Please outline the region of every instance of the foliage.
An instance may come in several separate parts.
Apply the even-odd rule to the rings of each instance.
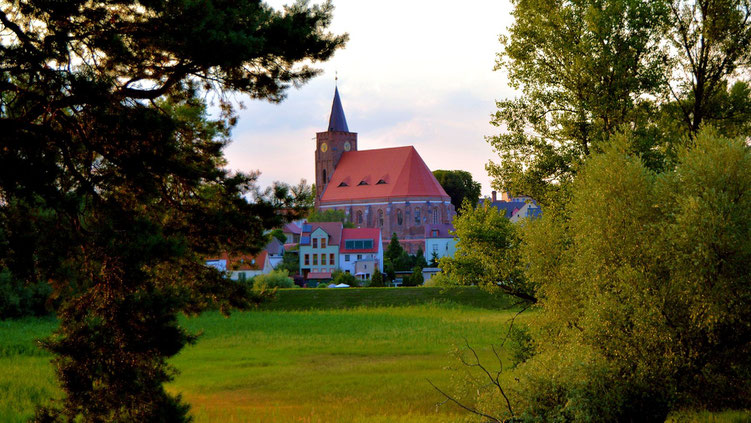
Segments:
[[[530,418],[548,420],[557,419],[623,421],[637,419],[662,422],[670,411],[686,407],[710,408],[747,407],[751,402],[751,328],[751,226],[751,151],[742,139],[727,139],[711,128],[699,132],[692,143],[677,152],[677,166],[673,171],[656,174],[630,151],[628,134],[617,136],[604,153],[593,155],[572,188],[572,194],[565,210],[546,214],[526,228],[524,253],[529,278],[539,283],[542,329],[534,334],[538,354],[519,367],[524,370],[519,397]]]
[[[431,255],[431,259],[429,265],[429,267],[434,267],[432,268],[438,267],[439,263],[439,259],[438,255],[436,251],[433,251]]]
[[[358,280],[355,277],[355,276],[349,273],[341,271],[339,268],[332,273],[332,283],[337,284],[341,284],[343,283],[348,285],[351,287],[355,287],[359,286]]]
[[[512,86],[522,90],[522,97],[497,102],[498,109],[491,123],[504,131],[487,139],[499,156],[500,161],[487,164],[495,188],[532,196],[548,205],[547,196],[573,180],[578,169],[591,153],[601,151],[603,144],[623,126],[632,130],[629,149],[641,157],[647,167],[657,171],[672,167],[676,152],[686,137],[693,138],[703,123],[712,124],[725,136],[739,136],[751,126],[751,92],[748,87],[746,70],[751,52],[751,4],[744,0],[659,0],[646,2],[638,0],[577,1],[515,0],[513,13],[515,20],[507,36],[501,36],[503,51],[498,55],[496,69],[507,72]]]
[[[284,182],[276,181],[269,187],[262,192],[258,191],[254,193],[255,197],[267,199],[275,208],[280,210],[288,218],[292,220],[303,217],[314,204],[313,189],[304,178],[296,185],[292,186]],[[282,243],[286,242],[286,239],[280,239]]]
[[[329,282],[319,282],[316,287],[317,288],[328,288]]]
[[[236,119],[224,93],[245,93],[254,98],[282,101],[287,87],[304,83],[318,73],[308,63],[329,59],[346,38],[327,33],[333,7],[328,3],[312,7],[301,1],[278,12],[258,1],[139,1],[94,1],[84,3],[68,1],[4,2],[0,14],[3,36],[0,40],[0,264],[23,282],[49,281],[59,301],[60,328],[43,344],[52,354],[63,393],[55,406],[39,410],[38,421],[186,421],[188,408],[178,397],[165,391],[162,385],[176,374],[166,361],[196,339],[178,324],[177,313],[197,313],[208,308],[248,308],[260,299],[246,285],[227,281],[217,270],[204,266],[202,258],[220,251],[254,253],[265,243],[264,231],[282,223],[270,198],[257,197],[251,204],[244,197],[251,192],[256,176],[228,173],[222,153]],[[211,97],[215,93],[222,113],[215,121],[208,117],[206,99]]]
[[[481,187],[480,183],[473,180],[471,173],[463,170],[434,170],[433,174],[446,192],[451,198],[451,202],[458,211],[466,198],[472,205],[477,203],[481,193]]]
[[[289,275],[299,275],[299,251],[285,251],[284,253],[282,262],[277,265],[276,270],[283,270],[287,271]]]
[[[455,281],[447,274],[444,272],[439,272],[430,277],[431,278],[424,282],[424,285],[428,287],[440,287],[444,288],[451,287],[456,287],[460,285]]]
[[[295,286],[292,278],[290,278],[287,270],[277,269],[265,274],[261,274],[254,277],[252,285],[253,289],[257,291],[264,291],[276,288],[292,288]]]
[[[418,286],[423,284],[424,280],[422,273],[422,267],[416,266],[412,269],[412,273],[408,276],[404,278],[403,282],[403,286]]]
[[[458,239],[455,256],[440,258],[440,268],[453,281],[462,285],[479,285],[491,291],[499,289],[527,301],[535,302],[534,287],[528,283],[521,270],[519,250],[520,243],[518,229],[496,209],[487,204],[477,207],[466,201],[460,212],[453,222],[455,229],[454,234]]]
[[[49,313],[46,307],[47,300],[51,292],[51,288],[49,284],[42,282],[34,283],[27,285],[20,281],[15,279],[8,270],[0,270],[0,320],[11,318],[17,318],[27,316],[41,316]]]
[[[344,228],[353,228],[356,226],[351,222],[349,220],[345,212],[341,210],[337,210],[329,209],[321,211],[319,210],[311,209],[308,215],[307,220],[309,222],[342,222]]]
[[[377,268],[376,268],[373,273],[370,280],[369,285],[371,287],[385,287],[386,285],[384,274],[380,272],[381,271]]]
[[[278,228],[274,228],[270,233],[270,235],[278,240],[283,244],[286,243],[286,236],[281,229]]]
[[[405,251],[400,242],[396,233],[392,233],[391,240],[384,253],[384,270],[389,279],[390,280],[394,280],[395,271],[404,271],[411,270],[414,266],[419,266],[422,268],[427,266],[422,249],[418,249],[417,254],[411,255]]]

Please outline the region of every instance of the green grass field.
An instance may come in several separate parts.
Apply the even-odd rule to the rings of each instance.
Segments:
[[[427,378],[440,386],[451,386],[454,373],[445,369],[458,363],[451,352],[466,339],[488,357],[490,343],[497,343],[514,312],[510,299],[491,297],[473,288],[444,291],[432,288],[368,289],[297,289],[280,291],[277,299],[252,312],[235,313],[228,319],[214,312],[182,321],[191,331],[204,333],[197,344],[189,347],[171,361],[181,372],[167,388],[172,392],[179,393],[190,403],[196,422],[444,422],[462,420],[468,416],[452,405],[435,406],[443,398],[428,385]],[[25,421],[32,413],[35,405],[59,394],[55,386],[49,355],[35,347],[33,340],[47,335],[56,325],[55,319],[26,319],[0,322],[0,422]],[[747,413],[680,418],[680,421],[750,422]]]

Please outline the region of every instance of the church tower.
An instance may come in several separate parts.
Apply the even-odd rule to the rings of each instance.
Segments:
[[[334,97],[327,132],[316,133],[315,170],[316,195],[315,202],[317,208],[337,165],[343,153],[349,151],[357,151],[357,133],[349,132],[346,120],[337,87],[335,90]]]

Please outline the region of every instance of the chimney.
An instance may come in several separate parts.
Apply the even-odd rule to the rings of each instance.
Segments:
[[[497,193],[494,189],[492,192],[492,202],[495,203],[496,201],[496,197]]]

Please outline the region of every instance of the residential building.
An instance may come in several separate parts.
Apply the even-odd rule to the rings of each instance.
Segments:
[[[453,257],[456,251],[457,239],[449,233],[454,230],[452,224],[438,224],[436,225],[425,225],[425,248],[424,253],[426,261],[430,263],[434,255],[439,259],[446,256]]]
[[[383,245],[381,237],[381,232],[379,228],[345,228],[342,232],[339,260],[339,268],[346,273],[350,273],[359,279],[364,280],[369,280],[376,269],[383,273]]]
[[[325,279],[330,278],[331,274],[339,267],[339,252],[343,226],[341,222],[316,222],[303,224],[299,249],[300,271],[305,279]]]
[[[255,255],[239,255],[231,257],[224,253],[216,257],[206,259],[206,265],[216,268],[221,271],[228,272],[230,279],[240,281],[249,279],[257,275],[270,273],[273,269],[269,259],[269,254],[265,250]]]
[[[529,218],[533,219],[541,216],[541,209],[534,199],[527,196],[513,197],[507,192],[502,193],[500,201],[498,200],[496,191],[492,191],[491,198],[479,199],[479,206],[488,202],[490,207],[494,207],[504,214],[505,217],[513,222],[517,222],[524,218]]]

